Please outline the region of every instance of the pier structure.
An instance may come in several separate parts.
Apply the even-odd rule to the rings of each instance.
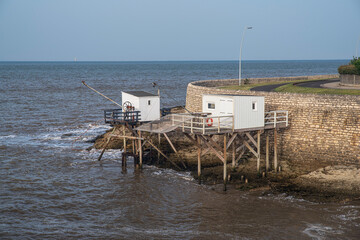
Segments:
[[[199,181],[201,181],[201,169],[202,157],[206,154],[211,153],[215,155],[223,165],[223,173],[224,191],[228,180],[227,166],[231,157],[231,167],[235,167],[243,155],[249,152],[257,158],[257,171],[260,175],[261,136],[271,131],[274,133],[274,151],[273,168],[276,172],[279,169],[277,155],[277,130],[288,126],[288,111],[272,111],[264,113],[264,122],[263,126],[248,128],[235,128],[235,115],[225,115],[215,116],[210,113],[201,112],[197,113],[192,113],[170,114],[156,120],[148,122],[141,122],[139,111],[132,111],[122,112],[118,110],[106,110],[104,115],[105,117],[105,122],[115,126],[122,125],[129,130],[130,135],[126,134],[125,131],[121,134],[111,134],[110,137],[118,138],[122,138],[124,142],[122,165],[126,167],[126,156],[134,156],[134,164],[141,169],[143,161],[143,149],[146,144],[155,150],[175,167],[179,170],[184,170],[188,167],[182,159],[172,141],[169,133],[175,132],[177,136],[182,135],[193,143],[197,148],[197,163],[198,167],[197,172]],[[180,159],[180,166],[160,150],[160,145],[161,136],[165,138],[174,152]],[[269,157],[269,134],[266,134],[265,168],[266,173],[270,170]],[[127,151],[126,144],[128,140],[132,141],[132,151]],[[158,138],[158,143],[154,142],[151,136],[155,134]],[[218,143],[221,138],[223,139],[221,144]]]

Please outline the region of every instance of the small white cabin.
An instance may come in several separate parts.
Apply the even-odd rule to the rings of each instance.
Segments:
[[[212,95],[203,95],[202,102],[202,112],[209,113],[213,116],[223,116],[234,115],[234,129],[242,129],[264,127],[264,113],[265,109],[264,104],[264,97],[262,96],[231,95]]]
[[[152,121],[160,118],[160,97],[157,95],[149,93],[142,91],[125,91],[127,92],[122,91],[122,103],[123,107],[130,103],[132,107],[133,105],[135,111],[140,111],[140,121],[143,122]]]

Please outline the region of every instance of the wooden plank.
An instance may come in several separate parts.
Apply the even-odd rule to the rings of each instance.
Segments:
[[[142,145],[141,140],[142,142],[141,135],[141,131],[138,131],[139,138],[138,139],[138,143],[139,149],[138,147],[139,155],[139,163],[141,169],[142,167],[143,156],[142,149]]]
[[[202,151],[202,156],[203,156],[209,152],[210,150],[211,149],[207,148],[206,149]]]
[[[217,148],[218,151],[222,152],[223,151],[222,147],[219,147],[221,146],[217,144],[212,138],[214,135],[210,136],[202,136],[206,138],[204,139],[206,139]]]
[[[180,170],[182,170],[179,166],[166,156],[160,149],[155,146],[155,144],[153,144],[148,138],[147,141],[154,149],[158,151],[158,153],[162,155],[163,156],[168,160],[176,167]]]
[[[142,138],[130,136],[126,136],[120,135],[122,136],[111,134],[109,135],[112,137],[121,138],[125,138],[135,140],[145,140]]]
[[[278,129],[274,128],[274,168],[276,173],[278,169],[277,149],[277,130]]]
[[[215,148],[210,145],[204,137],[205,136],[199,135],[197,136],[200,137],[208,148],[215,153],[216,156],[223,162],[225,162],[224,158],[219,153]]]
[[[178,152],[168,136],[166,135],[168,134],[164,133],[163,134],[167,140],[174,151],[180,160],[182,164],[185,169],[187,168],[184,162],[181,157],[178,153]]]
[[[184,135],[194,144],[198,146],[196,147],[202,147],[198,145],[200,144],[196,141],[196,140],[192,138],[190,134],[184,132]]]
[[[260,152],[260,129],[257,133],[257,170],[260,174],[260,155],[261,157]]]
[[[256,156],[254,157],[258,157],[258,155],[256,151],[251,147],[247,141],[244,142],[244,143],[247,148]]]
[[[227,144],[226,150],[227,149],[228,149],[236,138],[238,134],[239,133],[234,133],[231,138],[230,138],[228,143]]]
[[[269,170],[269,137],[267,134],[266,139],[266,172],[270,171]]]
[[[226,191],[227,177],[227,134],[224,134],[224,158],[223,173],[224,189],[224,191]]]
[[[248,142],[249,144],[250,140],[243,140],[244,144],[243,142],[243,144],[236,149],[236,153],[237,152],[243,148],[244,146],[245,148],[245,144],[244,143],[246,142]],[[257,139],[257,135],[256,136],[255,134],[254,139]]]
[[[253,144],[255,146],[257,146],[257,143],[253,137],[247,132],[245,133],[246,135]]]
[[[167,140],[174,151],[176,154],[177,152],[177,151],[175,147],[169,138],[166,133],[163,133],[163,134]]]
[[[201,139],[199,137],[195,136],[196,139],[198,144],[201,147],[198,147],[198,175],[199,183],[201,183],[201,150],[202,152],[201,145]]]
[[[244,148],[237,158],[236,161],[237,162],[239,162],[242,156],[245,154],[246,150],[245,148]]]

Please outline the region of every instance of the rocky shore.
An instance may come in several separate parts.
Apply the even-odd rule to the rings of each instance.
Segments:
[[[290,162],[280,161],[281,171],[279,172],[271,171],[267,173],[259,174],[256,170],[256,159],[252,159],[250,155],[245,155],[234,168],[230,165],[232,160],[228,159],[228,187],[244,191],[255,191],[260,190],[266,193],[286,193],[300,197],[309,200],[319,202],[344,201],[360,199],[360,169],[355,166],[325,166],[319,169],[310,172],[306,169],[293,168]],[[181,132],[173,132],[168,134],[179,153],[175,154],[167,142],[165,138],[161,138],[160,148],[172,161],[181,167],[181,161],[184,161],[187,167],[184,171],[191,171],[194,178],[203,184],[214,185],[223,184],[223,163],[213,154],[209,153],[202,156],[202,172],[201,179],[198,179],[197,172],[197,148],[188,139],[183,136]],[[161,156],[159,157],[157,151],[145,145],[143,160],[144,164],[153,165],[162,168],[171,168],[178,171],[170,162]],[[98,137],[94,142],[94,148],[99,149],[103,149],[113,129]],[[110,149],[123,149],[123,139],[112,138],[107,148]],[[114,134],[123,132],[122,126],[118,126],[115,130]],[[154,143],[158,143],[157,135],[151,136]],[[127,141],[127,149],[132,149],[131,141]]]

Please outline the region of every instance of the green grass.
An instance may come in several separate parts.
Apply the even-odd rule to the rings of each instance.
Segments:
[[[360,90],[350,89],[332,89],[320,88],[316,88],[302,87],[294,85],[292,83],[290,84],[284,85],[279,87],[275,89],[275,92],[279,92],[296,93],[302,93],[321,94],[326,94],[345,95],[360,95]]]

